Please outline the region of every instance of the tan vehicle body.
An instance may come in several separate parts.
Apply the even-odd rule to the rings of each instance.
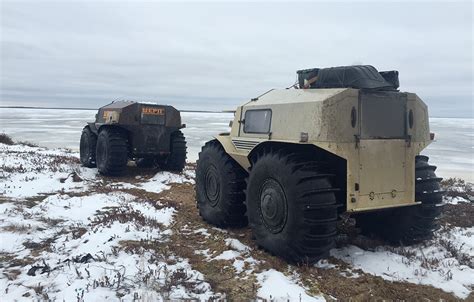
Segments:
[[[398,99],[386,105],[385,114],[380,115],[381,107],[370,110],[371,106],[384,106],[384,92],[373,92],[367,97],[372,100],[365,101],[367,94],[361,90],[349,88],[334,88],[330,89],[293,89],[273,90],[237,108],[230,133],[223,133],[216,137],[229,155],[248,171],[250,166],[249,156],[254,149],[261,144],[272,142],[296,144],[311,144],[346,160],[347,177],[346,200],[347,211],[356,212],[403,206],[414,205],[418,203],[415,199],[415,157],[431,142],[427,106],[416,94],[410,93],[390,92]],[[245,133],[244,128],[246,110],[271,109],[270,129],[268,133]],[[371,137],[363,133],[379,130],[363,130],[370,125],[369,119],[383,119],[371,124],[376,127],[384,127],[384,122],[391,123],[391,108],[400,113],[394,123],[399,123],[399,130],[403,132],[403,136],[386,138]]]

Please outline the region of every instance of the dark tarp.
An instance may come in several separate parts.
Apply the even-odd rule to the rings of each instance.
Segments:
[[[392,71],[380,73],[373,66],[367,65],[356,65],[354,66],[345,66],[317,69],[319,68],[302,70],[298,71],[299,86],[303,89],[306,79],[306,82],[317,76],[317,78],[315,82],[311,84],[309,88],[353,88],[362,89],[385,90],[396,90],[398,87],[398,71]]]
[[[399,88],[399,76],[398,71],[382,71],[380,72],[379,72],[381,76],[395,88]]]

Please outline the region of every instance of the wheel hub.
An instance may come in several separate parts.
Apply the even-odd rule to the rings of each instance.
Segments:
[[[276,180],[272,179],[267,179],[262,186],[260,197],[260,210],[264,224],[272,233],[277,233],[281,231],[284,227],[286,223],[288,210],[287,207],[287,203],[285,194],[280,184]]]
[[[207,198],[210,203],[212,207],[216,206],[219,200],[220,194],[220,184],[219,175],[217,170],[215,166],[211,165],[207,170],[206,172],[205,179],[205,185],[206,183],[205,189]]]

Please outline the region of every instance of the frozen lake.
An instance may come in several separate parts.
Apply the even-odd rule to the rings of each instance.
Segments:
[[[87,121],[93,121],[96,111],[90,110],[20,109],[0,108],[0,132],[5,132],[16,140],[27,141],[50,148],[63,147],[78,150],[81,130]],[[474,119],[442,118],[430,118],[431,132],[436,132],[436,141],[427,148],[423,153],[430,156],[432,163],[438,166],[438,174],[443,177],[459,177],[474,182]],[[209,113],[183,112],[182,117],[183,121],[187,126],[184,130],[188,144],[188,161],[195,161],[202,145],[217,133],[227,131],[229,122],[234,116],[230,113]]]

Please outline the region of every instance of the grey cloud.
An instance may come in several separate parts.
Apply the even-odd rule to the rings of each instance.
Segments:
[[[381,70],[399,69],[403,90],[417,92],[430,106],[432,116],[473,116],[472,87],[472,2],[429,3],[425,2],[369,3],[236,3],[230,4],[200,3],[106,2],[6,2],[2,3],[1,16],[1,104],[50,105],[94,107],[117,98],[157,100],[173,104],[182,109],[228,109],[270,88],[286,87],[294,83],[297,69],[361,63],[374,65]]]

